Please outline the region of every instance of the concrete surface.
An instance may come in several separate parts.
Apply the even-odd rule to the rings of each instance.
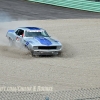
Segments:
[[[71,9],[59,7],[52,6],[43,4],[35,3],[28,2],[27,0],[16,0],[18,1],[14,0],[0,0],[0,21],[5,22],[3,21],[19,20],[40,20],[55,19],[84,19],[89,18],[87,19],[92,18],[100,18],[100,13],[96,13],[83,11]],[[8,20],[8,15],[11,18],[9,19]]]

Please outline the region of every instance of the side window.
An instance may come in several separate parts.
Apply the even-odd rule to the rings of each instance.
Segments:
[[[19,34],[20,29],[19,29],[15,32],[18,36]]]
[[[24,30],[20,29],[18,29],[15,33],[20,36],[21,35],[25,34],[24,33]]]

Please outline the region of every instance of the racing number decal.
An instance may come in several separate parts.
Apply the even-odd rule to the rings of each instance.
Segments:
[[[19,41],[21,39],[17,37],[16,40],[17,41]]]

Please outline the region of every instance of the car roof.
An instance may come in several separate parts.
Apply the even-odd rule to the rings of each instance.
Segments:
[[[20,27],[21,29],[28,30],[44,30],[44,29],[37,27]]]

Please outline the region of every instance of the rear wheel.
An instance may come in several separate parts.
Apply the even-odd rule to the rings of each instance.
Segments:
[[[13,40],[9,37],[9,42],[10,46],[14,46],[14,44]]]

